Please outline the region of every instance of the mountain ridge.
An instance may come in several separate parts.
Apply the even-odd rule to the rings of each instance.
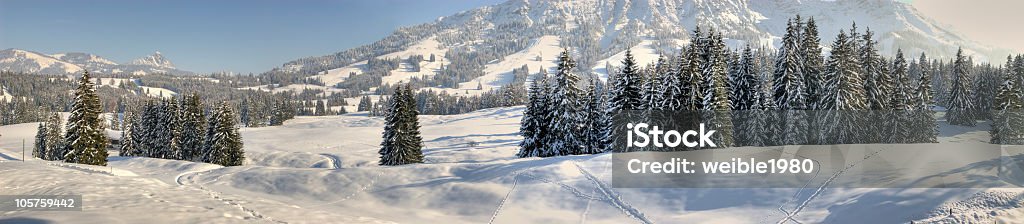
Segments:
[[[46,54],[34,51],[12,48],[0,50],[0,70],[7,71],[57,75],[77,74],[87,70],[92,73],[107,74],[120,74],[143,75],[161,73],[177,75],[195,75],[196,73],[177,69],[170,60],[166,58],[158,51],[153,54],[125,63],[118,63],[95,54],[79,52],[67,52],[51,54]]]
[[[471,48],[504,47],[502,42],[527,42],[545,35],[556,35],[562,39],[561,44],[581,55],[580,63],[589,68],[598,62],[629,48],[636,47],[644,40],[650,40],[658,52],[670,52],[688,41],[694,27],[712,28],[723,33],[729,46],[735,48],[744,44],[778,46],[785,31],[785,22],[797,14],[817,21],[823,46],[831,42],[840,30],[848,30],[855,22],[861,31],[869,28],[874,32],[882,54],[889,55],[900,49],[915,54],[923,52],[935,58],[949,58],[960,45],[979,61],[999,60],[1010,52],[973,41],[924,16],[910,5],[892,0],[861,0],[839,1],[805,0],[769,0],[759,1],[737,0],[591,0],[572,1],[510,0],[505,2],[464,11],[426,23],[397,29],[394,33],[370,44],[345,50],[329,55],[305,57],[290,61],[270,71],[315,74],[344,67],[371,58],[402,51],[420,41],[435,37],[447,48],[467,47]],[[523,44],[510,44],[515,49],[503,51],[499,58],[526,48]]]

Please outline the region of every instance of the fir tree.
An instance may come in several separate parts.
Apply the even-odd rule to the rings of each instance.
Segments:
[[[322,100],[316,100],[314,115],[315,116],[323,116],[327,115],[327,114],[324,103]]]
[[[105,166],[107,163],[107,153],[106,148],[109,143],[102,127],[102,118],[99,117],[102,110],[100,100],[94,89],[94,85],[88,72],[84,72],[75,91],[75,98],[66,128],[65,141],[66,153],[63,159],[67,162]]]
[[[760,91],[756,88],[761,81],[758,77],[759,73],[756,69],[754,60],[755,60],[749,45],[747,45],[743,51],[742,55],[739,61],[735,84],[732,88],[736,90],[736,93],[732,104],[734,109],[739,110],[749,110],[757,107],[755,100]]]
[[[704,90],[703,97],[703,104],[706,117],[705,119],[712,130],[716,130],[718,135],[714,135],[712,141],[716,143],[718,147],[725,147],[732,146],[733,141],[732,128],[733,126],[730,111],[732,108],[729,98],[729,92],[727,84],[726,68],[727,62],[725,51],[725,46],[720,34],[717,34],[710,37],[710,42],[705,45],[706,49],[704,50],[708,55],[707,59],[702,71],[704,79],[702,89]]]
[[[854,61],[856,49],[853,44],[853,40],[841,30],[832,46],[833,49],[826,63],[824,77],[825,84],[822,89],[822,97],[820,103],[821,109],[828,110],[820,112],[825,116],[818,120],[827,121],[820,124],[823,130],[819,139],[823,144],[843,144],[858,143],[862,138],[861,133],[863,133],[861,125],[864,119],[858,111],[866,109],[861,75],[857,73],[859,64]]]
[[[180,149],[180,159],[191,161],[199,161],[202,154],[203,145],[205,141],[204,131],[206,130],[206,121],[203,107],[201,99],[197,93],[183,98],[182,108],[180,114],[181,132],[177,144]]]
[[[927,59],[926,55],[922,53],[918,63],[922,74],[918,77],[917,86],[915,90],[914,121],[915,126],[914,130],[915,138],[914,142],[925,143],[932,143],[937,142],[938,129],[932,108],[933,102],[931,85],[932,81],[932,76],[928,74],[932,69],[930,64]]]
[[[1023,134],[1020,127],[1024,126],[1024,117],[1022,117],[1021,109],[1024,108],[1024,103],[1021,98],[1021,88],[1018,83],[1019,78],[1015,71],[1014,59],[1008,55],[1006,65],[1002,70],[1002,75],[1003,81],[998,90],[995,103],[997,107],[994,112],[992,128],[990,131],[991,138],[990,142],[994,144],[1017,145],[1024,143],[1021,138]]]
[[[138,147],[138,139],[134,138],[139,135],[135,132],[139,129],[138,120],[135,114],[130,109],[125,112],[124,122],[125,126],[122,131],[121,140],[120,151],[119,156],[137,156],[136,151]]]
[[[584,154],[596,154],[604,151],[604,147],[601,140],[603,139],[601,128],[604,121],[606,119],[602,102],[603,100],[603,87],[600,82],[595,79],[591,79],[590,91],[586,95],[586,120],[585,118],[586,124],[584,128],[584,134],[586,146],[581,153]]]
[[[953,64],[952,73],[953,79],[947,101],[947,110],[945,117],[949,124],[963,126],[975,126],[975,119],[972,113],[974,106],[972,99],[973,92],[969,86],[971,82],[970,80],[968,67],[970,66],[961,48],[957,52],[955,60]]]
[[[579,88],[579,78],[573,71],[576,65],[574,61],[570,58],[568,50],[564,50],[559,56],[558,71],[552,84],[552,88],[549,105],[549,114],[547,117],[551,122],[549,136],[548,140],[545,144],[544,150],[539,156],[544,157],[581,154],[585,145],[583,133],[580,124],[584,124],[586,113],[581,102],[583,96],[582,92]]]
[[[52,113],[46,122],[47,127],[46,142],[47,154],[46,159],[54,161],[59,160],[63,160],[64,153],[66,153],[64,143],[64,133],[62,129],[64,127],[63,122],[61,116],[57,113]]]
[[[886,124],[891,128],[885,134],[889,139],[884,142],[893,143],[908,143],[910,138],[909,134],[913,132],[911,119],[908,111],[913,109],[911,104],[912,96],[911,90],[907,87],[908,79],[907,75],[908,69],[907,64],[901,49],[897,49],[896,57],[893,62],[892,73],[892,88],[889,94],[890,98],[888,102],[891,113],[888,113]]]
[[[809,109],[819,109],[818,105],[822,94],[821,93],[824,83],[822,76],[824,63],[818,30],[815,20],[812,16],[807,21],[804,27],[800,47],[802,50],[803,66],[801,72],[803,76],[807,95],[806,99]]]
[[[222,103],[220,107],[215,109],[214,116],[212,116],[208,125],[208,133],[212,132],[212,137],[207,140],[204,153],[205,162],[217,164],[224,166],[239,166],[243,164],[244,160],[244,152],[242,140],[235,122],[236,118],[230,107],[227,103]]]
[[[409,87],[397,87],[392,98],[391,104],[385,116],[385,129],[380,151],[380,165],[385,165],[392,166],[423,162],[423,156],[421,151],[422,145],[419,135],[417,117],[418,113],[415,109],[415,102]]]
[[[32,152],[32,157],[45,160],[49,160],[48,156],[48,150],[46,146],[47,132],[48,134],[47,127],[44,122],[38,125],[37,131]]]
[[[529,101],[524,112],[524,115],[521,121],[520,135],[524,138],[520,145],[520,150],[517,154],[520,158],[537,156],[542,149],[546,132],[545,127],[549,121],[545,117],[547,114],[547,104],[546,87],[548,84],[546,75],[542,73],[537,75],[530,84],[528,95]]]
[[[782,143],[795,145],[808,143],[808,138],[809,128],[808,117],[805,110],[807,109],[805,87],[803,80],[803,76],[800,72],[802,67],[799,60],[798,37],[799,33],[791,20],[787,25],[787,32],[782,38],[783,46],[779,49],[775,63],[774,82],[774,98],[776,106],[784,113],[782,123],[784,124],[781,137]]]
[[[662,76],[662,84],[660,92],[661,94],[661,103],[660,108],[666,110],[683,110],[683,99],[685,99],[684,85],[683,81],[688,69],[688,61],[683,54],[683,50],[677,59],[675,64],[670,72]]]
[[[626,49],[625,56],[622,62],[622,66],[619,71],[614,77],[613,86],[610,91],[612,94],[610,101],[610,110],[614,113],[624,110],[638,110],[642,108],[642,89],[643,79],[637,64],[630,50]]]

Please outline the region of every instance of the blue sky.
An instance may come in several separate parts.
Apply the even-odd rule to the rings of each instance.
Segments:
[[[268,0],[220,0],[208,1],[186,0],[181,1],[151,0],[134,1],[124,0],[97,0],[85,1],[63,0],[0,0],[0,49],[15,48],[35,51],[49,54],[61,52],[80,52],[93,53],[121,63],[159,51],[181,69],[199,72],[232,71],[244,73],[259,73],[300,57],[324,55],[372,42],[389,34],[398,27],[418,24],[479,6],[497,4],[504,0],[304,0],[300,1]]]

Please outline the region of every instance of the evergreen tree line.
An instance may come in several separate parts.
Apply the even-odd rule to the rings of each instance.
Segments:
[[[611,150],[617,129],[612,128],[612,117],[631,111],[696,111],[700,120],[718,133],[714,141],[720,146],[756,146],[812,144],[897,143],[921,143],[936,142],[937,130],[932,86],[941,72],[949,72],[949,86],[945,94],[946,120],[952,125],[969,125],[984,117],[975,102],[988,99],[976,93],[986,86],[972,79],[971,70],[977,70],[961,49],[951,62],[930,61],[923,52],[917,60],[905,58],[901,49],[891,58],[880,56],[870,28],[860,32],[855,24],[848,30],[840,31],[831,47],[832,51],[827,57],[823,56],[814,19],[804,21],[798,16],[790,21],[780,49],[755,51],[749,45],[740,51],[733,51],[726,48],[721,34],[695,29],[691,44],[684,46],[677,56],[663,56],[654,64],[641,68],[628,50],[617,73],[608,78],[607,91],[603,91],[600,83],[587,84],[579,82],[578,77],[564,68],[572,62],[566,51],[560,59],[559,72],[552,77],[542,74],[533,79],[528,92],[528,100],[520,132],[523,137],[519,157],[552,156],[602,152]],[[1003,82],[1008,92],[1001,99],[1019,96],[1020,91]],[[1012,74],[1016,67],[1009,65],[996,74]],[[997,105],[1015,109],[1013,99]]]
[[[244,155],[242,140],[237,127],[237,118],[231,106],[225,103],[213,108],[207,108],[203,105],[199,95],[193,94],[188,96],[178,97],[157,102],[149,101],[139,108],[130,110],[125,116],[126,128],[122,131],[120,152],[122,156],[139,156],[200,162],[213,163],[225,166],[234,166],[243,165]]]

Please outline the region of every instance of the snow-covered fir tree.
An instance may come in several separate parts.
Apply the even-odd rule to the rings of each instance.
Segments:
[[[684,94],[683,105],[683,110],[690,111],[697,111],[703,109],[703,95],[704,97],[703,83],[704,79],[702,71],[702,67],[706,62],[706,55],[702,52],[709,41],[707,37],[703,35],[699,25],[692,35],[693,40],[689,47],[687,47],[685,52],[688,63],[688,66],[681,68],[686,72],[681,72],[683,75],[683,90]]]
[[[662,76],[662,84],[660,92],[661,94],[661,103],[660,108],[664,110],[683,110],[683,99],[685,99],[684,85],[683,80],[688,70],[688,61],[682,53],[684,50],[675,61],[676,63],[668,73]]]
[[[109,143],[104,131],[100,115],[102,111],[100,100],[95,91],[94,85],[90,74],[86,71],[79,80],[78,85],[74,93],[75,97],[70,115],[68,119],[65,137],[65,143],[66,153],[63,158],[66,162],[106,166],[107,162],[107,147]]]
[[[832,51],[826,62],[824,76],[824,84],[821,90],[822,96],[819,107],[825,111],[819,111],[819,120],[823,121],[821,125],[821,134],[818,139],[822,144],[847,144],[856,143],[863,138],[862,125],[865,117],[859,112],[867,108],[860,74],[857,69],[859,65],[855,60],[857,50],[854,45],[855,37],[849,37],[841,30],[832,46]]]
[[[47,150],[47,160],[57,161],[61,161],[66,152],[65,150],[64,141],[63,121],[61,116],[57,113],[52,113],[46,121],[47,128],[46,140],[45,142]]]
[[[888,138],[882,142],[892,143],[905,143],[910,141],[910,134],[914,132],[912,122],[909,111],[913,109],[912,101],[913,93],[907,83],[909,83],[908,76],[908,66],[901,49],[897,49],[897,53],[892,65],[892,85],[889,93],[890,99],[888,100],[890,113],[886,117],[887,122],[884,123],[890,128],[883,134]]]
[[[782,39],[782,46],[778,51],[775,62],[775,67],[773,80],[774,93],[773,97],[777,108],[783,112],[783,132],[781,136],[782,143],[787,144],[804,144],[808,143],[809,127],[808,116],[805,110],[807,109],[805,86],[801,72],[802,65],[800,60],[799,49],[799,32],[791,20],[787,25],[787,32]]]
[[[139,140],[135,138],[141,134],[135,133],[139,127],[139,123],[136,115],[133,110],[126,110],[124,117],[124,127],[121,134],[120,156],[138,156],[136,151],[139,146]]]
[[[604,110],[603,97],[604,87],[597,78],[592,78],[585,99],[586,123],[584,126],[584,139],[586,146],[580,154],[596,154],[604,151],[604,147],[602,142],[603,134],[601,127],[603,123],[606,119]]]
[[[1024,125],[1024,115],[1021,111],[1024,107],[1024,100],[1022,100],[1022,91],[1019,83],[1022,74],[1018,74],[1017,64],[1012,56],[1008,56],[1006,64],[1002,69],[1001,74],[1003,81],[999,88],[996,98],[996,111],[994,111],[992,129],[990,129],[991,143],[995,144],[1014,145],[1019,145],[1024,144],[1024,131],[1021,130]],[[1020,58],[1019,56],[1016,61],[1019,62]]]
[[[919,68],[921,72],[916,85],[914,100],[914,113],[912,113],[914,117],[914,130],[913,134],[914,138],[913,142],[922,143],[932,143],[937,142],[938,128],[932,107],[933,103],[932,90],[931,85],[933,76],[930,74],[932,67],[924,53],[922,53],[918,61]]]
[[[181,125],[181,129],[180,136],[177,140],[177,145],[180,150],[180,159],[190,161],[199,161],[205,140],[206,121],[204,111],[201,99],[198,94],[192,94],[182,98],[181,110],[179,118]]]
[[[418,113],[415,108],[415,102],[409,87],[397,87],[394,94],[391,98],[392,100],[385,116],[385,130],[383,136],[382,147],[379,151],[380,157],[380,165],[386,165],[391,166],[423,162],[422,147],[421,139],[419,135],[419,127],[417,117]]]
[[[761,140],[757,128],[763,128],[754,125],[766,125],[757,121],[760,112],[759,103],[761,91],[761,84],[760,73],[757,68],[752,50],[748,44],[744,49],[740,57],[737,61],[732,89],[734,93],[732,99],[734,123],[736,127],[734,137],[735,145],[739,146],[752,145],[756,140],[758,144],[764,144],[764,139]]]
[[[971,81],[969,74],[969,65],[966,57],[961,47],[957,52],[955,60],[952,66],[952,81],[947,101],[947,110],[945,117],[949,124],[963,126],[974,126],[976,122],[975,118],[972,112],[974,108],[974,103],[972,98],[973,92],[970,87]]]
[[[757,107],[755,100],[757,94],[759,94],[758,85],[761,81],[758,77],[759,73],[756,69],[754,56],[749,45],[747,45],[744,49],[740,58],[738,61],[738,69],[736,69],[736,78],[731,87],[736,92],[735,96],[732,100],[732,105],[735,110],[741,110],[739,111],[749,110]]]
[[[46,160],[50,160],[46,157],[48,157],[48,150],[46,144],[46,140],[48,131],[47,131],[45,123],[40,123],[38,126],[37,131],[34,142],[32,153],[32,157],[41,159]]]
[[[582,154],[586,146],[581,125],[585,123],[586,113],[582,102],[583,94],[579,86],[580,77],[573,71],[576,65],[570,56],[568,50],[564,50],[559,56],[557,72],[553,78],[551,92],[549,96],[549,114],[547,118],[551,123],[547,140],[544,149],[539,156],[544,157],[569,155]]]
[[[664,86],[662,82],[664,76],[669,76],[665,72],[668,66],[664,56],[660,56],[653,66],[643,70],[644,75],[642,88],[641,109],[646,110],[662,110],[663,95],[662,90]]]
[[[819,35],[816,23],[813,17],[810,17],[803,27],[803,31],[800,46],[802,54],[802,65],[801,74],[803,75],[806,88],[808,109],[819,109],[818,105],[822,94],[820,93],[824,82],[822,75],[824,68],[824,57],[823,59]]]
[[[703,114],[705,121],[710,128],[717,131],[712,140],[719,147],[727,147],[733,145],[733,125],[730,111],[732,108],[729,98],[729,90],[727,76],[727,55],[725,51],[725,45],[720,33],[709,36],[710,42],[704,45],[707,49],[702,50],[707,54],[704,67],[702,65],[702,75],[704,78],[702,89],[704,90],[703,97]]]
[[[542,73],[535,76],[530,85],[528,95],[528,101],[521,123],[520,133],[523,137],[523,141],[520,144],[520,151],[516,155],[522,158],[538,156],[543,149],[544,139],[547,133],[546,130],[549,121],[546,117],[548,113],[547,98],[547,86],[549,86],[547,79],[546,74]]]
[[[239,166],[243,164],[245,158],[242,140],[237,128],[236,117],[230,106],[226,103],[222,103],[219,107],[215,109],[208,125],[208,133],[212,133],[204,148],[204,162],[218,164],[224,166]]]

